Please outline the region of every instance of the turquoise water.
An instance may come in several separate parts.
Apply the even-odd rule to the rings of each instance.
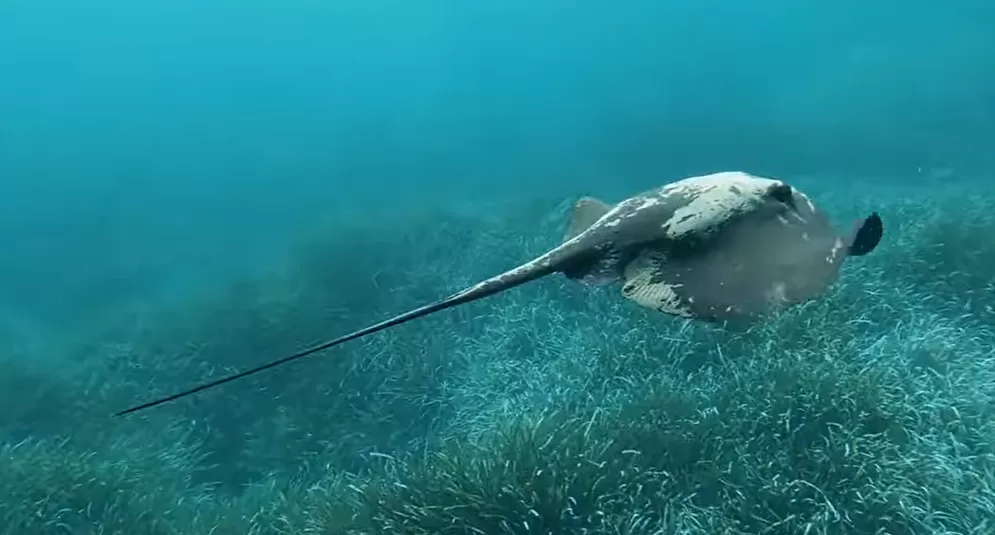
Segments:
[[[988,2],[628,2],[172,1],[5,1],[0,8],[0,303],[0,533],[805,533],[989,533],[995,525],[995,333],[995,151],[995,5]],[[685,176],[736,169],[785,179],[811,193],[842,230],[871,211],[881,212],[887,231],[880,249],[847,267],[829,295],[742,333],[651,314],[621,300],[616,288],[591,289],[554,277],[351,344],[291,366],[124,419],[109,415],[138,402],[269,360],[438,298],[556,246],[578,194],[616,200]]]

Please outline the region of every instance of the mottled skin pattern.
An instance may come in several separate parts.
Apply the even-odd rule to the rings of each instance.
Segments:
[[[825,291],[836,278],[840,265],[850,252],[865,254],[876,246],[883,228],[875,213],[861,229],[865,239],[851,252],[852,237],[839,238],[826,218],[804,194],[779,181],[733,172],[688,178],[633,197],[611,206],[592,199],[578,205],[570,236],[559,246],[531,261],[444,298],[291,355],[116,413],[121,415],[148,408],[248,376],[430,314],[481,299],[560,271],[571,278],[593,284],[622,283],[621,294],[642,306],[668,314],[710,321],[751,317],[814,297]]]
[[[818,210],[807,196],[783,182],[736,173],[721,173],[683,180],[623,201],[577,238],[579,247],[595,253],[564,271],[569,277],[581,279],[592,269],[601,273],[596,283],[613,282],[605,274],[614,270],[623,281],[622,294],[641,305],[669,314],[711,321],[756,316],[818,296],[833,283],[846,256],[844,239],[838,236],[825,214]]]

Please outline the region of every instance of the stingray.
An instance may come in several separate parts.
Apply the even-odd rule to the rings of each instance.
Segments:
[[[556,273],[583,284],[598,286],[618,284],[622,296],[643,307],[672,316],[715,323],[755,319],[824,294],[836,280],[846,258],[865,255],[875,249],[883,236],[882,221],[876,212],[856,222],[848,234],[841,235],[807,195],[783,181],[737,172],[723,172],[686,178],[634,196],[613,205],[591,197],[582,197],[576,201],[565,237],[558,246],[525,263],[441,299],[291,355],[116,413],[122,415],[152,407],[254,374],[439,311],[466,304]]]

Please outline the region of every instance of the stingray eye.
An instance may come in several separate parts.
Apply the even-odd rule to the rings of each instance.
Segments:
[[[778,183],[769,187],[767,194],[772,198],[784,204],[793,205],[793,190],[789,185],[782,183]]]

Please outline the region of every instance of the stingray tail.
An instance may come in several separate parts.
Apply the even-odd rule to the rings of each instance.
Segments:
[[[295,353],[246,370],[195,386],[189,389],[126,409],[115,414],[119,416],[135,412],[197,393],[208,389],[294,361],[340,344],[378,332],[436,312],[480,299],[537,279],[558,271],[557,267],[549,262],[526,269],[525,265],[510,271],[437,301],[409,311],[332,340],[327,341]]]
[[[855,224],[848,243],[848,252],[850,256],[862,256],[867,254],[874,250],[881,241],[883,234],[883,224],[879,215],[875,212],[863,220],[858,220]]]

